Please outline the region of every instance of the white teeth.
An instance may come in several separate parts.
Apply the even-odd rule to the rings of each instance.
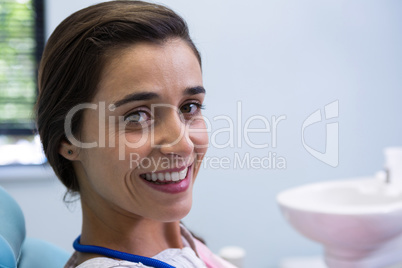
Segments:
[[[178,181],[179,179],[179,172],[173,172],[172,171],[171,176],[172,181]]]
[[[187,167],[184,171],[186,172],[179,172],[179,179],[182,180],[186,177],[187,173]]]
[[[164,182],[171,182],[169,181],[177,182],[182,180],[185,179],[186,176],[188,171],[188,168],[186,168],[178,172],[164,172],[166,173],[161,172],[157,173],[149,173],[141,175],[144,178],[149,181],[150,181],[157,182],[155,181]]]

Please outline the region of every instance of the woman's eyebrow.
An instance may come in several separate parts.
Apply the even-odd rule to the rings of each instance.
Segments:
[[[192,95],[201,94],[205,94],[206,92],[205,88],[201,86],[197,86],[195,87],[190,87],[185,89],[184,92],[185,95]]]
[[[130,102],[135,101],[151,100],[152,99],[159,98],[159,95],[153,92],[138,92],[140,93],[135,93],[127,95],[122,99],[118,101],[117,101],[113,104],[115,108],[116,108]]]
[[[113,104],[115,109],[116,108],[130,102],[137,101],[151,100],[152,99],[159,98],[159,94],[152,92],[140,92],[138,93],[134,93],[126,95],[123,99],[117,101]],[[206,92],[205,88],[201,86],[198,86],[194,87],[185,88],[184,93],[186,95],[188,95],[205,94]]]

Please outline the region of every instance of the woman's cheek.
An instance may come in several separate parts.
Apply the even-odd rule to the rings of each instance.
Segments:
[[[189,127],[189,134],[190,138],[194,145],[196,151],[199,152],[206,151],[208,147],[209,140],[208,133],[206,126],[205,121],[200,119],[200,120],[193,121]]]
[[[125,130],[118,133],[111,139],[114,143],[114,151],[113,155],[126,164],[129,169],[133,169],[137,167],[140,159],[145,157],[151,153],[151,149],[150,138],[148,134],[140,131],[127,131]]]
[[[121,150],[124,150],[124,157],[129,166],[130,169],[134,169],[139,166],[140,166],[144,158],[148,157],[152,152],[151,136],[146,133],[132,133],[129,132],[125,134],[125,138],[121,141],[125,144],[121,147]],[[123,155],[122,151],[118,154]]]

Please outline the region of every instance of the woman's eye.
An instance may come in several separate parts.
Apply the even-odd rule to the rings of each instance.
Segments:
[[[124,121],[128,123],[139,124],[144,123],[150,120],[151,118],[151,117],[147,112],[143,111],[136,111],[124,117]]]
[[[185,104],[181,107],[180,108],[180,112],[185,115],[192,115],[197,114],[197,111],[198,113],[200,108],[201,110],[202,106],[202,105],[198,103],[187,103],[189,104]]]

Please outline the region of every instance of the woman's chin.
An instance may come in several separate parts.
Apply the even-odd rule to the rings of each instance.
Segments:
[[[182,220],[185,216],[187,216],[191,209],[191,201],[188,201],[187,204],[183,204],[182,206],[170,209],[168,211],[164,211],[164,212],[158,215],[159,221],[164,222],[174,222]]]

